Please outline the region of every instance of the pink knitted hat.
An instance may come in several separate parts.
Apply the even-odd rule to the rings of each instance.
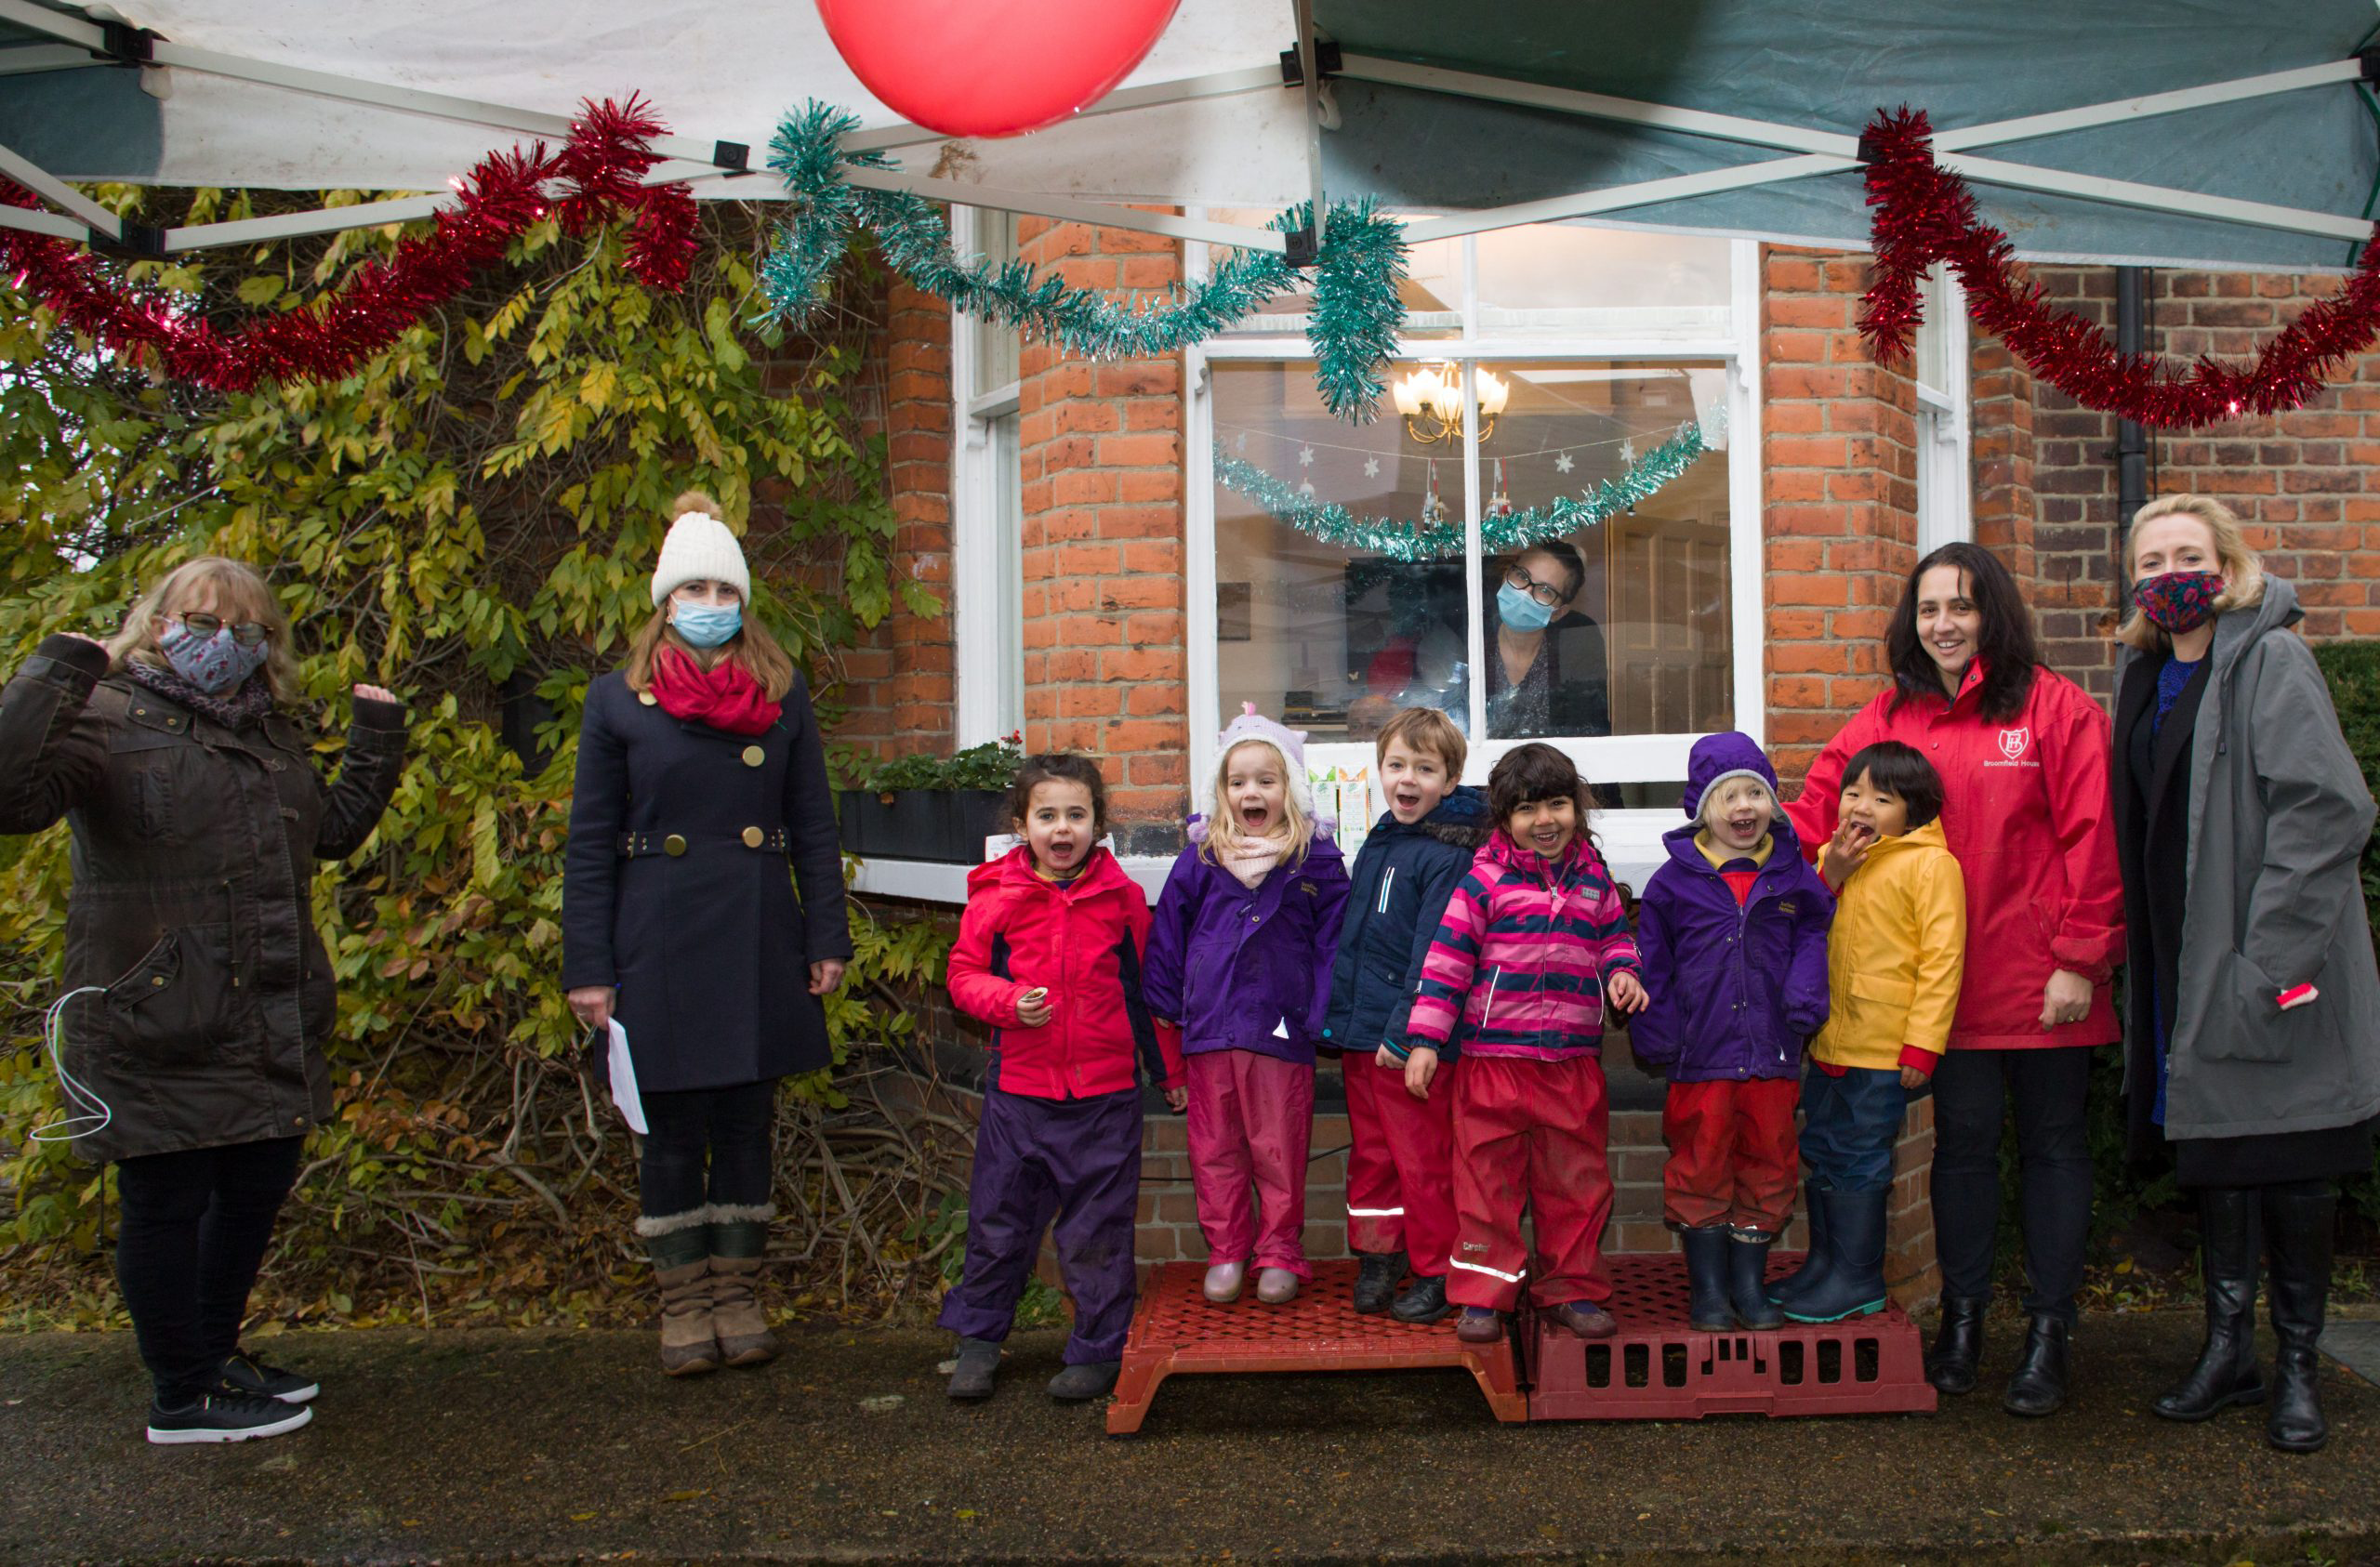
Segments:
[[[1234,747],[1243,742],[1261,741],[1269,744],[1281,755],[1288,766],[1287,791],[1310,821],[1316,817],[1316,807],[1304,760],[1305,732],[1289,730],[1279,721],[1260,714],[1252,703],[1243,703],[1243,711],[1220,732],[1215,770],[1201,785],[1198,814],[1212,817],[1217,808],[1216,793],[1223,766]]]

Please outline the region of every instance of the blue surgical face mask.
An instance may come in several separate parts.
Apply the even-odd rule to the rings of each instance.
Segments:
[[[719,646],[739,634],[741,625],[741,605],[706,606],[680,602],[676,605],[672,623],[680,637],[692,646],[706,650]]]
[[[1544,629],[1550,624],[1554,612],[1553,608],[1540,603],[1525,590],[1516,588],[1507,583],[1500,587],[1497,599],[1500,620],[1502,625],[1519,632],[1532,632]]]
[[[264,665],[270,653],[270,640],[249,647],[239,647],[228,625],[210,636],[201,636],[178,620],[170,623],[158,636],[158,649],[176,674],[210,697],[240,687]]]

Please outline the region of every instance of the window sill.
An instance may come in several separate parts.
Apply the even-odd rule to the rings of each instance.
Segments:
[[[963,906],[967,900],[967,876],[974,867],[957,863],[877,858],[855,861],[849,886],[853,892],[924,902]],[[1118,856],[1118,863],[1140,886],[1153,904],[1174,863],[1170,857]]]

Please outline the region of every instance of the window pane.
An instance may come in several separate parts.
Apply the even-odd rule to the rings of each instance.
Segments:
[[[1368,739],[1400,704],[1441,705],[1463,722],[1465,590],[1459,542],[1452,559],[1403,563],[1376,549],[1321,541],[1276,513],[1315,519],[1300,507],[1335,505],[1390,529],[1419,525],[1435,492],[1444,518],[1460,521],[1463,491],[1459,442],[1425,448],[1411,441],[1395,417],[1353,428],[1329,415],[1316,394],[1311,362],[1264,362],[1212,361],[1212,401],[1217,449],[1215,507],[1219,722],[1248,701],[1322,742]]]
[[[1495,230],[1475,237],[1480,336],[1489,338],[1521,336],[1712,337],[1727,335],[1731,252],[1729,240],[1555,224]]]
[[[1461,249],[1460,240],[1440,240],[1408,247],[1407,256],[1408,276],[1399,289],[1408,315],[1403,336],[1412,340],[1458,337],[1461,329]],[[1275,296],[1262,314],[1249,317],[1229,330],[1226,336],[1266,336],[1302,335],[1312,302],[1310,288]],[[1253,228],[1264,228],[1274,215],[1254,209],[1210,209],[1207,216],[1214,220]],[[1210,265],[1229,252],[1219,246],[1210,249]]]
[[[1638,505],[1525,548],[1493,552],[1483,568],[1488,736],[1507,739],[1705,732],[1734,726],[1727,464],[1724,452],[1709,451]],[[1488,514],[1548,507],[1560,495],[1577,496],[1621,475],[1723,400],[1725,372],[1718,366],[1654,362],[1484,365],[1505,388],[1506,406],[1480,447]],[[1716,435],[1716,418],[1697,427]]]
[[[1019,375],[1019,336],[1014,329],[970,316],[966,323],[975,336],[974,375],[972,395],[981,397],[1016,381]],[[979,208],[975,215],[975,241],[986,263],[996,268],[1014,258],[1017,253],[1016,214]]]
[[[1921,288],[1923,318],[1916,331],[1912,349],[1914,374],[1920,385],[1944,394],[1950,386],[1948,364],[1949,348],[1945,311],[1957,308],[1950,298],[1944,270],[1938,262],[1925,273]]]
[[[1022,582],[1022,542],[1021,454],[1018,414],[1012,412],[989,422],[990,457],[995,487],[995,560],[998,627],[994,639],[998,650],[998,733],[1004,735],[1022,731],[1024,715]]]

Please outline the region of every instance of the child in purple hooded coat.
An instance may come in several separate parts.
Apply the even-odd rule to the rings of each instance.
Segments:
[[[1270,1305],[1290,1301],[1312,1273],[1302,1250],[1305,1172],[1310,1141],[1316,1055],[1349,878],[1328,825],[1317,821],[1303,762],[1303,737],[1248,707],[1221,735],[1219,765],[1156,909],[1144,960],[1144,993],[1154,1015],[1181,1024],[1189,1090],[1186,1139],[1201,1228],[1210,1252],[1205,1294],[1219,1304],[1237,1298],[1251,1259],[1259,1271],[1258,1297]]]
[[[1764,1285],[1768,1251],[1791,1213],[1798,1174],[1794,1126],[1803,1047],[1829,1019],[1828,931],[1834,905],[1778,806],[1776,774],[1757,744],[1742,733],[1726,732],[1699,740],[1691,752],[1684,808],[1692,822],[1665,835],[1668,858],[1651,878],[1639,905],[1637,940],[1651,1004],[1631,1026],[1633,1047],[1647,1063],[1665,1067],[1671,1082],[1664,1112],[1666,1220],[1682,1235],[1690,1278],[1689,1325],[1698,1330],[1773,1329],[1784,1320]]]

